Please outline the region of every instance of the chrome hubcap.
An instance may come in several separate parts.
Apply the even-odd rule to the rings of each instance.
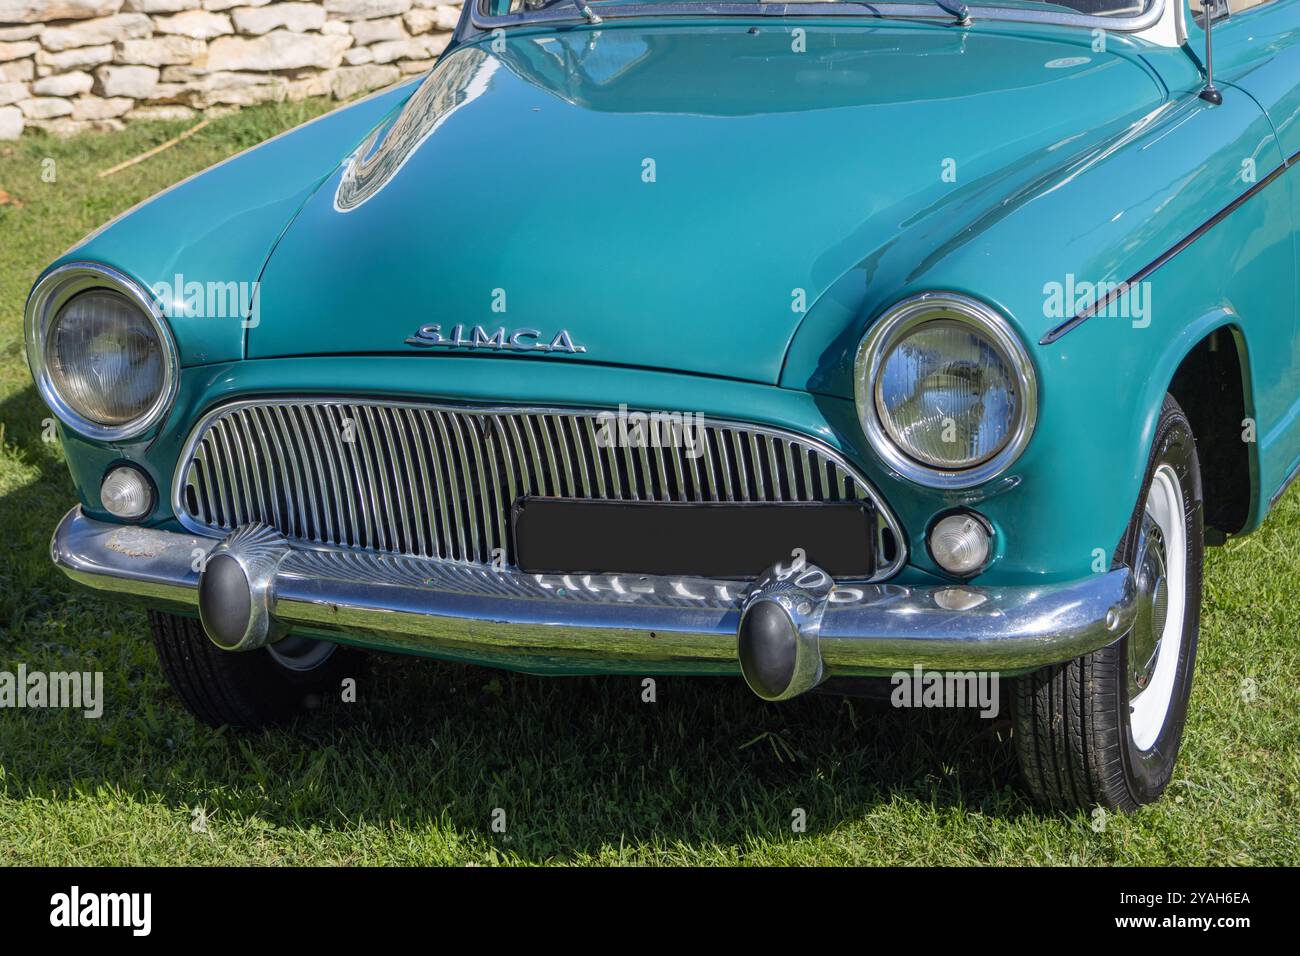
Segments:
[[[338,646],[332,642],[314,640],[295,635],[291,635],[267,647],[268,652],[280,665],[290,670],[301,672],[310,671],[320,666],[331,657]]]
[[[1139,542],[1136,572],[1137,598],[1137,615],[1128,646],[1129,699],[1134,698],[1149,685],[1154,669],[1168,611],[1168,587],[1165,548],[1163,534],[1150,515],[1145,513]]]
[[[1130,708],[1130,732],[1139,750],[1151,749],[1164,725],[1173,696],[1186,609],[1187,539],[1181,484],[1175,470],[1165,463],[1155,470],[1145,506],[1134,569],[1138,594],[1137,616],[1127,642],[1128,693]]]

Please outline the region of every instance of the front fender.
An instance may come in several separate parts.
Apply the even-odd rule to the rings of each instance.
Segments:
[[[1258,472],[1264,482],[1276,481],[1293,455],[1294,431],[1272,426],[1285,420],[1297,393],[1292,349],[1295,277],[1290,188],[1283,175],[1265,186],[1149,276],[1141,291],[1150,307],[1145,317],[1096,316],[1054,342],[1040,343],[1045,334],[1075,313],[1052,314],[1048,283],[1128,281],[1255,186],[1242,172],[1250,159],[1260,181],[1283,163],[1269,120],[1241,90],[1226,89],[1224,105],[1213,108],[1188,95],[1158,110],[1124,134],[1060,166],[1054,174],[988,208],[984,215],[901,273],[887,273],[873,260],[841,284],[842,297],[822,304],[847,311],[861,288],[891,288],[888,303],[924,290],[952,290],[985,300],[1006,314],[1023,337],[1040,378],[1039,424],[1026,452],[1002,477],[962,495],[944,494],[914,484],[878,465],[873,476],[888,499],[909,501],[905,513],[966,504],[984,513],[998,529],[1002,554],[988,574],[1007,581],[1075,576],[1109,566],[1138,496],[1160,403],[1182,359],[1213,327],[1238,325],[1253,359],[1247,391],[1259,420]],[[810,314],[787,355],[782,385],[852,397],[852,350],[883,306],[858,316],[834,336]]]
[[[245,283],[253,290],[272,248],[305,201],[366,134],[409,95],[418,79],[325,115],[249,149],[179,183],[120,216],[81,241],[45,271],[75,260],[93,260],[113,267],[150,289],[156,285]],[[183,367],[242,358],[245,317],[192,317],[169,315]]]

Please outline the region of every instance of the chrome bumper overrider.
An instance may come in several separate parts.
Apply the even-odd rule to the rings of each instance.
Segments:
[[[265,584],[266,609],[274,624],[271,639],[290,630],[386,649],[425,654],[535,672],[570,670],[633,674],[738,672],[737,632],[751,588],[729,581],[625,575],[531,575],[462,564],[384,554],[285,545]],[[1113,642],[1133,622],[1136,592],[1130,572],[1122,568],[1070,583],[1021,587],[837,585],[825,596],[813,642],[826,676],[862,675],[920,666],[953,669],[1021,669],[1065,660]],[[193,612],[198,608],[199,572],[219,539],[95,521],[74,508],[63,518],[51,542],[52,559],[70,578],[94,588],[140,597],[160,606]]]

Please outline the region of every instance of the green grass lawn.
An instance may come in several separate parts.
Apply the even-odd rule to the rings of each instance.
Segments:
[[[49,565],[49,533],[75,497],[58,446],[41,440],[45,411],[30,382],[23,355],[21,316],[25,294],[41,268],[91,229],[165,186],[323,109],[307,104],[257,108],[228,116],[155,158],[103,180],[96,173],[176,135],[184,126],[156,123],[66,142],[32,135],[0,149],[0,548],[0,670],[103,670],[108,703],[99,721],[61,710],[0,710],[0,862],[15,864],[464,864],[468,863],[1297,864],[1300,827],[1300,489],[1289,494],[1261,533],[1209,554],[1204,624],[1191,718],[1179,768],[1163,802],[1125,819],[1041,813],[1018,792],[1007,723],[963,715],[895,711],[886,705],[817,694],[785,705],[761,705],[737,680],[659,679],[657,703],[642,703],[638,679],[544,679],[395,657],[377,657],[355,704],[330,703],[288,730],[247,735],[210,731],[184,713],[160,676],[142,611],[81,593]],[[491,828],[495,808],[505,810],[506,833]],[[791,829],[797,809],[806,811],[806,833]],[[52,159],[56,182],[43,181]]]

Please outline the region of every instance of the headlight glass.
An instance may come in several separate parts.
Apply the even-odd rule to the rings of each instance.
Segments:
[[[890,348],[882,364],[875,392],[876,411],[888,435],[901,449],[924,464],[943,469],[960,469],[982,464],[1005,447],[1018,414],[1019,398],[1011,362],[992,341],[970,326],[942,319],[922,324]]]
[[[179,386],[179,358],[172,334],[153,296],[129,276],[101,263],[82,261],[60,265],[43,276],[33,289],[26,306],[26,341],[28,362],[43,400],[71,430],[96,441],[120,441],[136,437],[157,424],[170,407]]]
[[[1033,366],[1020,339],[1002,316],[982,302],[954,293],[923,293],[898,303],[880,318],[861,340],[855,363],[855,398],[860,422],[869,441],[885,462],[903,476],[924,485],[941,488],[969,488],[996,477],[1025,449],[1037,418],[1037,384]]]
[[[101,289],[79,293],[56,316],[46,340],[46,361],[51,383],[76,414],[103,426],[121,426],[146,414],[160,396],[165,384],[166,374],[163,343],[148,316],[118,292]]]

